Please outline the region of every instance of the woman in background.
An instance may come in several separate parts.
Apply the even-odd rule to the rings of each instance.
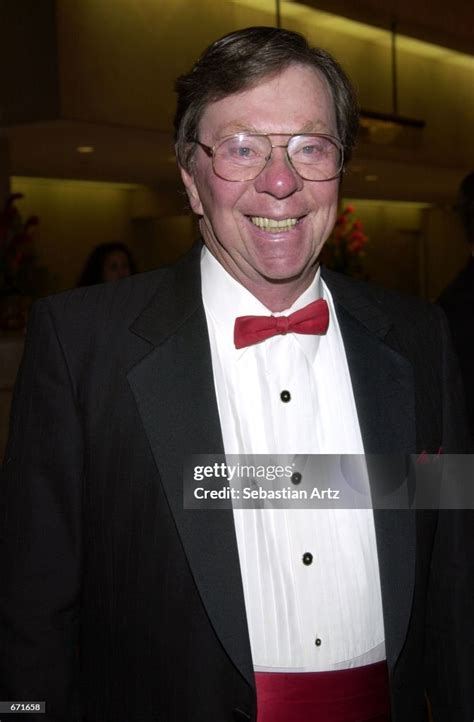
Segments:
[[[118,242],[112,242],[99,245],[92,250],[87,260],[78,282],[77,286],[86,286],[93,285],[105,282],[118,280],[137,273],[136,265],[129,249],[125,244]]]

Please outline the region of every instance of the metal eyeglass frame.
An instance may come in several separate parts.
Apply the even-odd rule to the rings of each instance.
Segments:
[[[280,133],[238,133],[223,137],[214,146],[210,146],[201,142],[196,138],[192,139],[192,142],[200,146],[211,159],[214,172],[217,176],[229,182],[243,182],[256,179],[262,173],[272,156],[272,152],[274,148],[285,148],[287,159],[291,167],[302,179],[315,182],[327,182],[336,179],[344,172],[344,148],[340,139],[329,134],[319,133],[298,133],[294,134]],[[253,137],[263,137],[267,138],[270,144],[270,154],[266,157],[264,166],[254,176],[244,179],[229,179],[217,172],[214,164],[215,154],[218,148],[229,139],[236,138],[242,135]],[[292,139],[297,137],[319,137],[328,139],[333,142],[340,152],[340,166],[338,172],[329,178],[319,179],[307,178],[296,169],[288,152],[288,147]],[[271,135],[288,137],[288,142],[285,144],[273,144],[270,139]]]

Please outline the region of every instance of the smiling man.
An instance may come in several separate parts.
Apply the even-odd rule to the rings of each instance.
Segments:
[[[175,266],[110,284],[62,294],[35,304],[16,392],[11,433],[2,480],[0,631],[0,696],[7,700],[46,700],[46,719],[97,722],[425,722],[429,697],[435,722],[466,722],[473,717],[473,603],[472,518],[463,513],[371,510],[249,509],[194,511],[183,508],[183,465],[190,454],[328,454],[465,452],[469,446],[460,406],[460,390],[442,315],[436,308],[321,270],[318,256],[335,222],[341,175],[350,156],[357,128],[357,109],[352,87],[337,62],[294,32],[263,27],[240,30],[210,45],[190,73],[177,80],[176,148],[183,181],[204,241]],[[293,489],[304,486],[305,467],[291,473]]]

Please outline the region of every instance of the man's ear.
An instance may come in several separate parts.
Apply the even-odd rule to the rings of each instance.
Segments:
[[[200,198],[194,178],[191,172],[188,171],[181,166],[179,166],[181,177],[186,190],[191,208],[198,215],[203,215],[203,210]]]

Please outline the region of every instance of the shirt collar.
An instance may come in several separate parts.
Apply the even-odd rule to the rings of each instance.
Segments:
[[[249,315],[278,316],[291,314],[313,301],[324,296],[320,268],[318,268],[315,277],[310,285],[289,308],[274,314],[244,287],[231,276],[204,245],[201,255],[202,296],[206,312],[210,314],[223,341],[233,352],[234,358],[238,359],[251,347],[235,350],[233,339],[235,319],[239,316]],[[294,337],[311,363],[314,361],[318,347],[320,337],[316,335],[293,334]]]

